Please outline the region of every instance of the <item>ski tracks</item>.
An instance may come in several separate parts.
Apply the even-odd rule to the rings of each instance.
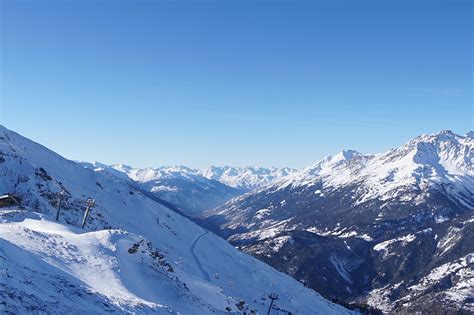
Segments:
[[[197,236],[194,240],[190,248],[190,251],[196,264],[200,270],[206,280],[206,281],[211,282],[211,279],[207,271],[203,268],[198,256],[196,255],[195,251],[195,247],[199,240],[207,234],[210,232],[206,230],[205,232]]]

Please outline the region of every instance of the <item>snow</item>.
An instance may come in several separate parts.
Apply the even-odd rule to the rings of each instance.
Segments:
[[[205,169],[196,169],[184,166],[164,166],[153,168],[136,168],[122,164],[108,165],[98,162],[78,162],[83,166],[98,172],[106,172],[115,177],[132,180],[140,187],[155,194],[159,198],[170,202],[179,208],[181,212],[192,217],[198,217],[203,212],[221,205],[232,198],[241,195],[250,190],[268,184],[277,179],[297,171],[289,168],[233,167],[228,166],[220,167],[211,166]]]
[[[257,211],[256,210],[255,217],[258,219],[263,219],[264,217],[269,215],[271,211],[272,210],[268,208],[265,208],[261,209]]]
[[[195,237],[192,244],[191,245],[190,250],[194,260],[197,266],[201,272],[205,280],[209,282],[211,281],[209,274],[202,266],[201,262],[198,256],[195,252],[195,247],[198,242],[202,237],[206,236],[209,232],[210,231],[206,231],[201,234]]]
[[[300,224],[297,228],[323,236],[344,239],[350,245],[349,238],[360,238],[372,243],[376,255],[375,260],[390,264],[385,258],[396,254],[405,245],[409,251],[417,250],[415,245],[432,236],[438,241],[438,248],[431,262],[436,265],[456,255],[458,238],[467,235],[454,230],[446,235],[441,232],[449,224],[457,224],[456,215],[441,201],[437,207],[438,193],[444,195],[461,209],[463,216],[474,208],[473,192],[474,188],[474,141],[472,135],[462,136],[445,131],[436,134],[419,136],[399,147],[383,153],[369,155],[351,151],[345,151],[325,158],[309,167],[276,180],[268,185],[230,201],[216,210],[213,214],[222,215],[228,220],[223,227],[234,230],[231,241],[248,241],[247,251],[258,254],[273,254],[261,248],[281,248],[266,241],[282,237],[288,231],[295,228],[293,223]],[[311,210],[317,211],[325,205],[324,201],[331,202],[340,195],[343,207],[348,199],[356,211],[368,214],[367,220],[373,220],[373,225],[365,227],[365,222],[357,227],[350,222],[334,225],[332,217],[329,224],[316,221],[302,222],[298,217],[298,209],[309,217]],[[396,286],[391,285],[380,289],[380,296],[371,295],[374,307],[379,307],[378,302],[387,312],[392,309],[391,301],[397,300],[401,292],[393,291]],[[330,263],[347,283],[353,280],[341,257],[328,257]],[[391,279],[400,275],[377,270],[384,285]],[[411,217],[421,224],[418,229],[405,226],[405,215],[411,225]],[[297,218],[284,225],[278,225],[278,221],[291,217]],[[255,240],[265,240],[262,246],[251,246]],[[425,213],[427,201],[431,207],[433,200],[435,207]],[[416,212],[398,215],[405,208]],[[285,207],[279,207],[282,199],[287,200]],[[289,267],[290,272],[296,271],[297,267]],[[425,297],[432,291],[424,291]],[[428,223],[433,229],[426,229]],[[421,212],[425,221],[421,222]],[[420,233],[433,233],[426,236]],[[469,282],[464,281],[464,285],[468,286]],[[431,264],[425,268],[433,268]]]
[[[224,203],[230,199],[243,193],[242,191],[235,189],[217,181],[206,178],[198,174],[198,170],[183,166],[167,166],[156,168],[149,168],[141,169],[135,168],[121,164],[108,166],[98,162],[90,163],[81,161],[81,165],[94,171],[104,173],[108,176],[130,181],[130,184],[150,193],[155,197],[169,202],[180,210],[180,212],[192,217],[199,216],[201,212],[215,207]]]
[[[336,253],[332,253],[329,258],[329,260],[331,263],[335,268],[339,274],[348,284],[352,284],[353,283],[352,279],[349,273],[360,265],[362,261],[358,259],[346,259],[339,257]],[[349,250],[351,248],[346,244]]]
[[[355,151],[344,151],[328,157],[307,168],[277,180],[273,184],[273,189],[283,189],[289,186],[295,187],[302,186],[310,187],[320,182],[324,190],[330,191],[346,185],[357,183],[359,187],[360,198],[355,202],[359,204],[377,198],[385,200],[398,196],[397,190],[404,187],[427,187],[434,185],[448,184],[454,187],[452,193],[455,197],[461,192],[474,191],[474,139],[469,136],[460,136],[450,132],[443,131],[437,134],[420,136],[410,141],[401,147],[384,153],[372,155],[364,155]],[[403,194],[398,197],[407,202],[414,200],[419,204],[422,200],[423,196]],[[474,203],[458,196],[457,200],[468,207],[474,209]],[[317,189],[314,194],[321,195],[323,190]]]
[[[349,232],[347,227],[342,229],[337,228],[333,230],[324,231],[324,232],[320,231],[317,227],[310,227],[304,230],[317,234],[321,236],[332,236],[340,238],[349,238],[353,237],[360,238],[368,242],[373,241],[373,238],[369,235],[365,233],[361,234],[354,230],[350,231]]]
[[[290,237],[292,236],[280,236],[282,237],[277,237],[272,239],[267,243],[266,243],[269,248],[274,252],[278,252],[284,245],[288,243],[293,244],[294,240]]]
[[[305,230],[312,233],[319,234],[320,230],[316,227],[314,226],[312,226],[306,229]]]
[[[260,223],[260,228],[253,230],[249,232],[235,235],[230,238],[231,241],[243,240],[254,239],[260,240],[271,239],[284,231],[291,231],[297,227],[287,225],[292,219],[288,219],[280,221],[269,220],[265,220]],[[228,227],[233,229],[233,226]]]
[[[438,255],[441,256],[446,253],[462,238],[461,229],[456,227],[450,227],[447,234],[442,238],[438,241],[437,247],[438,251]]]
[[[397,283],[390,287],[387,285],[383,287],[375,289],[369,292],[367,297],[367,301],[368,305],[370,305],[379,309],[386,313],[390,313],[393,307],[393,304],[390,296],[392,291],[392,290],[396,290],[403,284],[403,280],[402,282]]]
[[[100,313],[115,311],[122,313],[193,314],[225,314],[228,306],[234,313],[239,312],[235,304],[244,300],[246,313],[255,310],[260,313],[266,312],[268,304],[258,298],[275,292],[279,295],[278,306],[298,314],[332,314],[349,313],[346,309],[331,303],[290,277],[239,251],[223,240],[135,189],[126,178],[95,171],[63,158],[55,153],[0,126],[0,149],[5,160],[0,165],[0,191],[13,192],[21,197],[26,210],[0,210],[0,301],[8,301],[4,304],[0,303],[0,312],[27,313],[35,310],[41,313]],[[78,228],[84,211],[85,201],[89,196],[97,200],[84,229]],[[62,189],[66,189],[59,222],[51,221],[55,216],[56,195]],[[272,222],[267,222],[277,230],[283,228]]]
[[[320,190],[319,189],[315,191],[315,194],[322,197],[324,196],[324,193]]]
[[[437,215],[439,216],[435,217],[435,221],[437,224],[442,223],[449,220],[449,218],[447,217],[442,216],[444,215]]]
[[[88,163],[84,161],[83,165],[99,170],[112,170],[125,174],[134,181],[144,183],[152,181],[167,179],[179,177],[194,180],[199,179],[203,181],[205,179],[218,181],[228,186],[242,190],[247,191],[264,186],[275,180],[295,172],[297,170],[285,167],[283,168],[272,167],[268,168],[264,167],[256,167],[248,166],[242,167],[224,166],[220,167],[216,166],[211,166],[207,168],[197,169],[184,166],[163,166],[155,168],[145,168],[141,169],[130,166],[119,164],[109,166],[99,162]]]
[[[346,268],[344,261],[340,259],[335,255],[331,255],[329,259],[330,261],[336,269],[337,271],[341,276],[347,283],[352,284],[352,280],[350,275],[348,271]]]
[[[327,234],[327,233],[324,235],[335,235],[340,238],[344,238],[355,237],[363,239],[366,241],[373,241],[373,239],[370,235],[363,233],[365,234],[359,234],[358,232],[354,231],[351,231],[347,232],[340,234],[340,232],[334,232]]]
[[[464,304],[464,308],[470,312],[474,312],[474,303],[466,301],[474,296],[474,271],[473,267],[474,263],[474,253],[472,253],[458,259],[458,260],[444,264],[434,269],[427,275],[420,280],[419,283],[408,288],[409,297],[416,296],[419,292],[423,292],[432,287],[436,287],[442,279],[449,277],[454,282],[452,287],[447,289],[444,294],[444,299],[452,301],[456,301]]]
[[[267,185],[280,178],[296,172],[296,170],[287,167],[281,168],[273,167],[269,168],[248,166],[244,167],[238,167],[224,166],[220,167],[216,166],[211,166],[211,167],[196,171],[201,175],[207,178],[217,180],[229,186],[245,190],[252,190]]]
[[[151,281],[144,281],[143,277],[132,277],[140,275],[136,268],[130,260],[132,258],[126,251],[138,238],[122,231],[108,230],[86,233],[79,229],[52,222],[39,216],[35,219],[27,218],[21,222],[4,223],[0,225],[0,233],[2,241],[6,241],[19,247],[50,266],[62,271],[83,283],[87,283],[88,289],[95,294],[106,297],[107,301],[120,308],[123,304],[131,307],[146,306],[151,310],[163,308],[161,304],[153,301],[147,294],[165,289],[160,286],[160,281],[156,281],[157,285],[144,292],[143,284],[149,285]],[[20,266],[25,262],[9,257]],[[17,277],[15,269],[8,269],[12,276]],[[124,307],[124,311],[129,310],[128,306]],[[41,281],[35,284],[41,287]],[[178,309],[177,304],[173,308]],[[10,252],[5,253],[8,257]],[[16,271],[22,273],[20,269]]]
[[[411,242],[415,240],[416,236],[412,234],[409,234],[404,236],[389,240],[377,244],[372,248],[376,251],[383,251],[384,253],[384,257],[387,257],[389,254],[389,247],[394,244],[400,242],[402,246],[405,246],[406,244]]]
[[[363,234],[356,236],[359,237],[365,240],[366,241],[371,242],[369,241],[373,241],[373,239],[370,235],[366,234]]]

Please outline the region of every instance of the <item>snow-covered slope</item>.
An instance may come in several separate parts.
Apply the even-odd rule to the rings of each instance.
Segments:
[[[419,136],[400,147],[381,154],[366,155],[353,151],[346,151],[327,157],[311,166],[229,201],[224,205],[206,213],[205,225],[217,232],[237,246],[327,295],[350,301],[368,302],[377,307],[376,298],[367,296],[367,292],[387,292],[390,301],[385,305],[385,310],[427,311],[423,307],[436,302],[450,310],[473,310],[473,298],[465,294],[456,301],[447,299],[456,282],[454,278],[439,285],[423,287],[417,282],[423,277],[427,277],[431,271],[444,265],[450,266],[474,251],[474,245],[470,240],[474,228],[472,218],[474,210],[474,142],[472,131],[463,137],[448,130],[436,134]],[[425,288],[414,297],[405,295],[411,287]],[[400,304],[403,299],[407,301],[406,305]]]
[[[207,178],[219,181],[229,186],[237,188],[245,191],[249,191],[253,189],[259,188],[270,183],[275,180],[296,172],[297,170],[285,167],[283,168],[270,167],[272,168],[258,167],[250,167],[252,166],[243,167],[221,166],[223,167],[214,166],[209,167],[209,168],[198,170],[198,173]]]
[[[100,172],[96,172],[65,159],[44,147],[0,126],[0,191],[13,193],[22,198],[25,209],[0,209],[0,312],[23,313],[95,313],[108,312],[206,314],[266,312],[269,305],[268,294],[275,293],[279,295],[276,307],[298,314],[321,314],[348,313],[345,309],[326,301],[320,295],[287,276],[233,248],[228,243],[154,200],[144,195],[126,180]],[[79,228],[87,198],[94,198],[96,203],[83,230]],[[62,188],[65,192],[58,222],[54,222],[58,193]]]

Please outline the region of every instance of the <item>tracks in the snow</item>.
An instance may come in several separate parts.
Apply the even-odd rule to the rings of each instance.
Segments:
[[[202,273],[205,279],[209,282],[211,281],[210,277],[208,273],[202,266],[198,256],[196,255],[195,251],[195,247],[199,240],[204,236],[210,232],[206,230],[205,232],[197,236],[194,240],[190,248],[190,251],[196,263],[196,264]]]

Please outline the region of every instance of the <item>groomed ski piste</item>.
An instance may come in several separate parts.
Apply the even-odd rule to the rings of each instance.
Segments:
[[[272,292],[280,292],[280,297],[288,297],[287,301],[280,299],[277,305],[282,309],[293,309],[294,314],[327,314],[348,313],[343,309],[324,300],[315,293],[296,283],[291,279],[273,270],[264,271],[268,267],[257,261],[251,259],[252,268],[248,268],[247,273],[229,277],[224,269],[210,278],[205,259],[202,263],[200,257],[206,257],[206,250],[201,249],[210,244],[204,239],[213,237],[206,231],[198,235],[188,250],[194,259],[187,262],[182,258],[172,263],[164,262],[157,250],[149,246],[143,237],[121,230],[85,231],[77,227],[65,225],[46,219],[43,215],[23,209],[0,210],[0,288],[0,311],[21,312],[25,311],[42,312],[94,312],[101,313],[105,311],[169,314],[218,314],[231,310],[236,313],[244,310],[231,309],[244,300],[226,295],[223,289],[244,296],[256,291],[258,296],[252,302],[259,304],[253,309],[260,314],[269,308],[265,290],[255,290],[259,284],[266,283]],[[241,287],[244,278],[248,278],[252,283],[248,283],[248,291]],[[210,240],[217,248],[222,240]],[[316,303],[316,309],[310,311],[309,306]],[[250,259],[239,253],[241,260]],[[291,293],[287,289],[298,289]]]

